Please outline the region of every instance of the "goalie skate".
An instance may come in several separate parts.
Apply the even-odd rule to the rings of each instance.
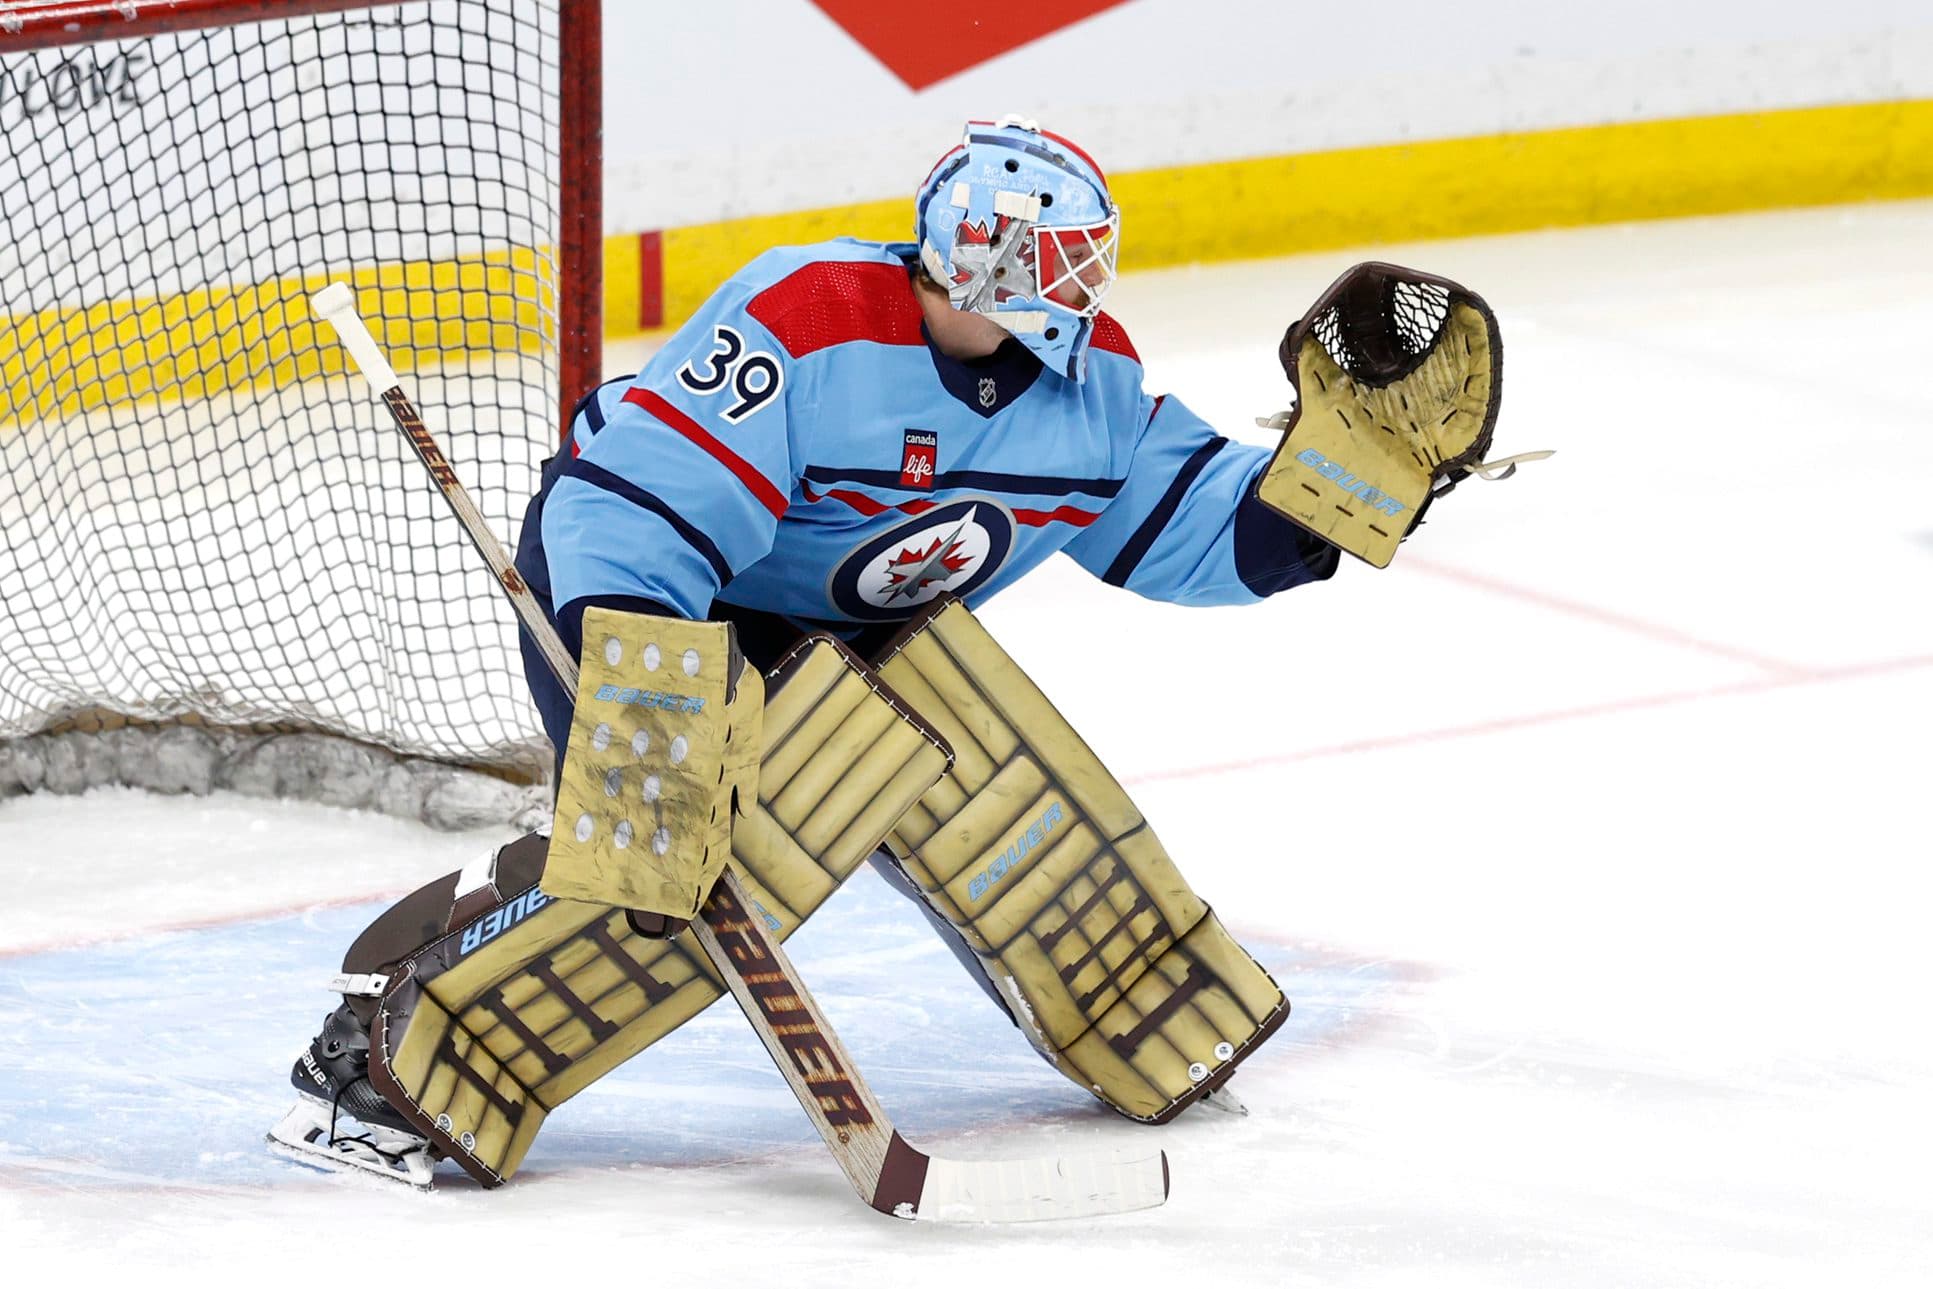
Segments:
[[[346,1000],[324,1020],[321,1032],[297,1058],[291,1071],[291,1080],[299,1100],[266,1137],[271,1151],[301,1162],[340,1171],[365,1172],[428,1189],[437,1155],[433,1145],[373,1089],[368,1076],[369,1031]],[[331,983],[365,995],[378,986],[374,979],[339,978]]]
[[[431,1187],[436,1156],[426,1138],[390,1127],[362,1123],[329,1103],[304,1093],[266,1137],[271,1151],[295,1161],[335,1171],[373,1174],[426,1190]]]

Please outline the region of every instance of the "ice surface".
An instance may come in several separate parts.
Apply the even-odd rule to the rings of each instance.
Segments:
[[[1161,1143],[1174,1161],[1174,1197],[1162,1210],[1061,1227],[941,1229],[895,1223],[858,1205],[735,1012],[718,1008],[558,1112],[512,1186],[486,1195],[452,1171],[424,1198],[273,1161],[258,1142],[286,1101],[286,1063],[320,1020],[341,948],[386,896],[456,867],[499,835],[457,836],[324,807],[107,794],[0,802],[0,1208],[10,1278],[108,1271],[161,1283],[331,1279],[577,1284],[605,1279],[932,1286],[1044,1283],[1059,1273],[1122,1285],[1922,1285],[1933,1281],[1933,1043],[1917,1016],[1928,979],[1925,725],[1933,698],[1933,385],[1933,203],[1906,203],[1401,247],[1126,277],[1111,302],[1162,387],[1241,437],[1285,399],[1273,351],[1283,325],[1353,258],[1393,258],[1464,280],[1498,308],[1509,362],[1498,451],[1560,450],[1505,484],[1466,483],[1384,573],[1351,563],[1333,582],[1245,610],[1185,610],[1135,600],[1059,560],[987,608],[986,621],[1124,779],[1196,886],[1285,984],[1295,1015],[1235,1080],[1248,1118],[1193,1111],[1161,1130],[1115,1119],[1040,1064],[897,897],[862,874],[792,942],[796,959],[904,1132],[923,1146],[970,1159]],[[1128,666],[1173,651],[1188,681],[1137,690]]]

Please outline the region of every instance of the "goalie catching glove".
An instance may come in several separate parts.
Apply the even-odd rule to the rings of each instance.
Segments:
[[[1347,271],[1286,334],[1279,351],[1283,367],[1298,396],[1298,409],[1257,422],[1287,432],[1256,488],[1260,501],[1373,566],[1386,567],[1429,503],[1470,473],[1506,478],[1518,463],[1551,455],[1540,451],[1485,464],[1500,406],[1502,347],[1496,319],[1483,300],[1449,280],[1388,264],[1366,263]]]

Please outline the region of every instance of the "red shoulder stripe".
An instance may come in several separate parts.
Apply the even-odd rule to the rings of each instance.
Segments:
[[[1124,356],[1138,363],[1141,361],[1126,332],[1116,320],[1103,311],[1096,316],[1091,343],[1094,347]]]
[[[1017,522],[1030,526],[1044,526],[1051,523],[1064,523],[1077,527],[1086,527],[1099,519],[1099,514],[1069,505],[1062,505],[1051,511],[1044,511],[1029,509],[1016,509],[1012,512]]]
[[[697,445],[720,462],[751,491],[758,501],[776,517],[782,517],[789,505],[785,496],[755,468],[685,414],[653,391],[635,387],[625,393],[623,401],[637,405]]]
[[[894,509],[915,516],[935,507],[939,503],[926,499],[916,499],[891,506],[852,490],[833,488],[824,493],[817,493],[809,483],[801,483],[806,501],[814,503],[827,498],[838,500],[864,516],[873,517]],[[1012,513],[1016,521],[1027,526],[1042,527],[1052,523],[1064,523],[1084,528],[1099,519],[1099,513],[1064,504],[1051,511],[1028,509],[1014,509]]]
[[[802,482],[801,487],[808,502],[815,503],[828,497],[838,500],[867,517],[873,517],[884,513],[890,509],[916,516],[935,507],[939,503],[925,499],[917,499],[889,506],[855,491],[833,488],[822,494],[815,492],[809,483]]]
[[[755,296],[746,310],[770,330],[794,359],[842,343],[863,340],[900,345],[920,345],[922,314],[903,266],[885,263],[821,261],[800,268]]]

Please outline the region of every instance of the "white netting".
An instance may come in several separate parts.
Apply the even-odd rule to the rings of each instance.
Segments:
[[[0,739],[37,735],[92,710],[141,720],[317,729],[410,757],[536,770],[549,758],[522,683],[513,616],[383,409],[346,378],[332,335],[309,326],[304,297],[329,277],[349,281],[481,511],[508,542],[556,440],[559,75],[557,0],[444,0],[0,56],[0,689]]]

